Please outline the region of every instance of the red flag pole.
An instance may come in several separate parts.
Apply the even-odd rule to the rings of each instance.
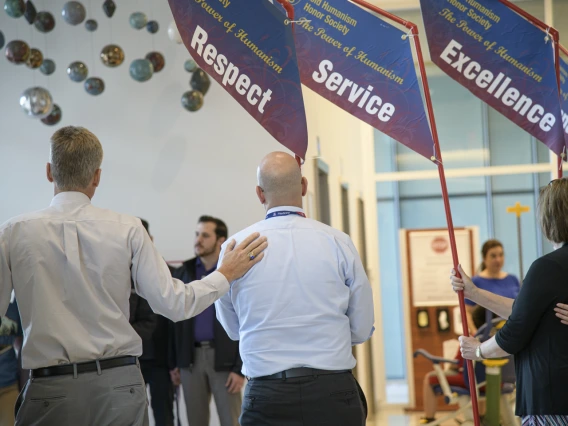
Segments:
[[[418,29],[417,25],[392,14],[362,0],[351,0],[355,3],[396,22],[404,26],[410,30],[415,44],[424,91],[434,144],[434,157],[432,160],[437,163],[442,192],[449,235],[454,268],[457,272],[459,262],[456,242],[447,186],[438,135],[426,72],[418,34]],[[469,385],[475,426],[480,426],[477,396],[476,383],[472,360],[466,360],[469,380]],[[460,311],[464,336],[469,337],[469,332],[463,291],[459,291],[458,295]]]
[[[498,0],[503,4],[543,30],[552,37],[554,44],[555,63],[557,82],[560,91],[560,75],[559,52],[559,33],[556,29],[540,20],[527,12],[518,6],[512,3],[508,0]],[[557,156],[558,178],[563,178],[563,155]]]
[[[293,5],[290,4],[288,0],[277,0],[283,7],[286,11],[287,16],[292,25],[293,30],[294,28],[294,21],[295,13]],[[300,168],[302,168],[301,167],[303,163],[302,158],[295,154],[295,158]]]

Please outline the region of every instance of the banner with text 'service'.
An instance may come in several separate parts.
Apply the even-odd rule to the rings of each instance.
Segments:
[[[560,91],[562,114],[562,125],[567,139],[568,137],[568,61],[567,63],[568,57],[565,59],[561,57],[560,60]]]
[[[267,0],[169,0],[170,7],[182,39],[194,60],[230,94],[277,140],[304,160],[308,141],[306,119],[292,27],[277,7]]]
[[[544,32],[497,0],[420,0],[432,61],[447,74],[474,94],[549,147],[555,154],[561,154],[565,146],[554,58],[554,46],[551,38],[547,40]]]
[[[290,0],[295,10],[295,21],[312,20],[308,22],[296,23],[295,29],[297,53],[302,83],[341,108],[429,159],[433,154],[433,141],[423,102],[408,38],[404,37],[405,33],[356,5],[346,0]]]

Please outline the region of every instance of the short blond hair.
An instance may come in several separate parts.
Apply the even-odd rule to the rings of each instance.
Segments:
[[[543,233],[550,242],[557,243],[568,242],[568,179],[564,178],[554,180],[545,187],[541,188],[538,203],[538,214],[539,220]]]
[[[55,132],[51,139],[51,144],[50,159],[52,176],[58,189],[65,191],[78,190],[87,188],[90,184],[96,172],[100,168],[103,158],[103,151],[101,143],[95,135],[88,130],[81,127],[68,126],[62,128]]]

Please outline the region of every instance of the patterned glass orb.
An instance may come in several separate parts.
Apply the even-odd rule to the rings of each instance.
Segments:
[[[152,63],[147,59],[137,59],[132,62],[129,69],[131,77],[135,80],[139,82],[144,82],[148,80],[152,77],[154,71]]]
[[[37,16],[37,11],[34,5],[31,0],[26,1],[24,17],[31,26],[34,23]]]
[[[47,33],[53,30],[55,26],[55,20],[53,16],[50,12],[44,12],[39,12],[36,17],[34,24],[37,30],[43,33]]]
[[[5,43],[5,38],[2,32],[0,30],[0,49],[2,49],[4,47]]]
[[[192,59],[187,59],[184,64],[184,68],[187,72],[191,73],[197,70],[198,68],[198,66],[196,62]]]
[[[146,26],[147,31],[152,34],[156,34],[159,30],[159,25],[157,21],[149,21]]]
[[[187,92],[182,95],[181,102],[183,107],[189,111],[194,112],[199,110],[203,105],[204,101],[204,97],[202,93],[196,90],[192,90]]]
[[[113,0],[106,0],[103,4],[102,8],[105,14],[108,18],[112,18],[116,10],[116,5]]]
[[[105,86],[104,82],[101,78],[91,77],[86,80],[84,84],[85,91],[89,94],[96,96],[104,92]]]
[[[54,73],[56,68],[55,62],[53,60],[49,59],[44,59],[43,62],[40,67],[40,71],[45,75],[50,75]]]
[[[125,54],[121,47],[117,45],[112,44],[104,47],[101,52],[100,56],[103,63],[105,65],[112,68],[117,67],[123,63],[125,58]]]
[[[12,63],[17,64],[21,64],[26,62],[30,56],[31,50],[27,43],[23,41],[19,40],[14,40],[9,42],[6,46],[5,51],[6,58]]]
[[[129,19],[130,25],[133,28],[139,30],[147,26],[148,21],[147,17],[144,13],[140,12],[136,12],[131,14]]]
[[[25,4],[24,0],[5,0],[4,7],[5,12],[12,18],[19,18],[25,14]]]
[[[85,20],[86,16],[86,11],[84,6],[80,2],[76,1],[68,1],[63,7],[62,12],[62,16],[65,21],[69,24],[74,26],[81,24]]]
[[[190,81],[190,85],[193,89],[198,91],[205,95],[209,89],[211,84],[210,77],[200,68],[194,71]]]
[[[41,122],[47,125],[52,126],[60,122],[60,121],[62,117],[62,111],[58,105],[54,103],[51,113],[45,117],[41,119]]]
[[[39,87],[33,87],[26,90],[20,97],[20,105],[27,115],[34,118],[43,118],[49,115],[53,108],[53,103],[51,95],[46,89]]]
[[[90,19],[85,22],[85,26],[86,28],[89,32],[93,32],[97,30],[98,26],[98,24],[96,20]]]
[[[27,61],[26,62],[27,67],[31,68],[32,69],[36,69],[40,67],[42,65],[43,61],[43,55],[40,50],[33,48],[32,48],[30,52],[30,56],[29,56]]]
[[[70,79],[75,82],[80,82],[84,81],[87,77],[88,73],[88,69],[86,65],[81,62],[77,61],[72,63],[71,63],[67,69],[67,73]]]
[[[165,64],[165,59],[163,55],[161,53],[157,52],[151,52],[146,55],[146,59],[150,61],[152,63],[154,72],[159,72],[164,68]]]

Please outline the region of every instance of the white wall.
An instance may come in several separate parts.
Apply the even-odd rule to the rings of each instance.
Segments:
[[[195,113],[186,112],[180,105],[181,94],[188,89],[189,75],[183,68],[183,62],[190,57],[185,48],[169,41],[165,31],[172,18],[167,2],[121,1],[112,20],[105,17],[98,1],[92,1],[93,18],[100,24],[96,33],[88,33],[83,26],[71,27],[59,17],[64,0],[35,0],[37,9],[53,12],[57,22],[55,30],[47,35],[39,33],[22,19],[16,20],[0,11],[0,29],[8,40],[19,38],[42,50],[45,57],[53,59],[57,65],[56,73],[47,78],[38,71],[11,64],[4,57],[0,58],[0,196],[0,223],[20,213],[45,207],[50,203],[52,189],[45,178],[45,164],[48,159],[50,135],[62,125],[79,125],[89,128],[100,138],[105,152],[102,182],[94,200],[95,205],[143,217],[149,221],[159,249],[168,260],[184,259],[193,256],[192,236],[196,220],[201,214],[211,214],[225,219],[231,233],[263,218],[263,210],[254,193],[257,163],[267,152],[284,149],[214,82],[206,97],[203,109]],[[366,206],[367,250],[375,297],[379,298],[377,235],[372,130],[306,88],[304,94],[308,120],[310,144],[304,171],[313,194],[316,174],[313,165],[319,137],[322,158],[330,167],[330,185],[332,224],[341,230],[340,183],[349,184],[351,232],[356,245],[360,244],[358,237],[357,199],[363,196]],[[34,84],[46,87],[63,110],[63,118],[59,125],[50,127],[27,117],[19,107],[19,95]],[[134,82],[128,74],[129,62],[157,49],[165,55],[167,67],[146,83]],[[80,83],[71,83],[64,70],[75,60],[83,60],[91,70],[90,75],[104,78],[106,91],[96,98],[88,95]],[[116,69],[105,68],[97,57],[101,48],[111,42],[122,46],[126,54],[126,62]],[[144,30],[136,31],[128,26],[128,16],[139,9],[158,20],[161,30],[153,37]],[[380,327],[377,323],[374,339],[375,399],[382,399],[383,383]],[[366,370],[370,361],[361,355],[360,368]],[[362,384],[370,392],[370,381]]]

